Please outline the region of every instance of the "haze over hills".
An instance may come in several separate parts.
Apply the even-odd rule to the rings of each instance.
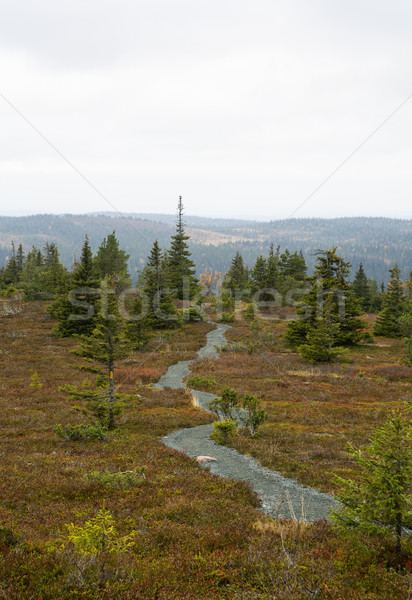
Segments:
[[[235,253],[239,250],[250,267],[259,254],[267,255],[271,242],[283,252],[287,247],[291,252],[302,250],[310,271],[315,261],[314,253],[319,249],[326,249],[337,246],[340,256],[352,263],[352,276],[362,261],[367,275],[379,282],[388,280],[388,269],[397,263],[405,280],[412,268],[412,220],[383,218],[349,217],[333,219],[297,219],[266,221],[249,221],[237,219],[218,219],[185,215],[186,231],[190,238],[190,248],[199,273],[207,269],[226,272]],[[105,236],[115,230],[121,247],[130,254],[129,270],[133,276],[142,268],[156,238],[162,248],[168,248],[174,229],[176,217],[171,214],[134,214],[99,213],[82,215],[37,215],[21,217],[10,217],[0,216],[0,266],[4,265],[10,253],[11,242],[22,243],[26,252],[34,245],[42,249],[46,241],[56,242],[63,263],[70,268],[75,257],[79,255],[85,234],[89,236],[93,251],[96,251]]]

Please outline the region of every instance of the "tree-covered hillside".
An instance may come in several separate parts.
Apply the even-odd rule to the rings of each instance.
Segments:
[[[267,254],[272,243],[283,250],[287,248],[292,252],[302,250],[308,266],[308,273],[313,271],[316,250],[320,248],[337,247],[339,253],[352,264],[352,280],[361,261],[367,277],[388,282],[388,268],[397,263],[402,273],[409,273],[412,267],[412,221],[386,218],[293,219],[267,222],[245,221],[234,219],[215,219],[187,216],[185,220],[193,260],[197,267],[198,274],[207,270],[227,272],[233,257],[239,250],[246,264],[252,267],[258,255]],[[96,251],[103,237],[115,230],[121,246],[130,256],[129,269],[133,277],[141,270],[153,244],[157,238],[160,247],[166,247],[174,231],[175,215],[116,215],[111,212],[97,215],[39,215],[24,217],[0,217],[0,266],[4,266],[9,255],[12,241],[18,246],[21,242],[27,252],[33,244],[42,248],[47,241],[56,243],[63,263],[69,268],[73,263],[74,256],[83,243],[84,235],[88,234],[92,250]]]

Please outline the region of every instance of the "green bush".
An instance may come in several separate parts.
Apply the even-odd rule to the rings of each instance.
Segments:
[[[222,419],[224,420],[217,421],[213,423],[213,431],[210,437],[218,444],[226,444],[234,433],[236,431],[237,425],[235,421],[231,419]]]
[[[9,548],[15,547],[18,543],[19,539],[12,529],[4,526],[0,525],[0,546],[4,547]]]
[[[200,375],[191,375],[186,381],[187,386],[194,389],[202,389],[208,391],[215,388],[217,386],[217,382],[213,378]]]
[[[245,321],[253,322],[255,320],[256,308],[255,304],[251,302],[249,303],[248,303],[245,309],[242,314],[243,317]]]
[[[134,580],[133,567],[131,567],[130,552],[135,543],[134,539],[137,533],[133,531],[123,536],[117,531],[115,520],[111,513],[103,507],[96,516],[87,521],[83,525],[67,524],[64,533],[58,538],[45,544],[48,552],[55,553],[63,560],[66,566],[67,582],[71,588],[76,587],[97,590],[98,595],[86,593],[88,598],[100,598],[103,588],[107,588],[114,582],[130,583]],[[74,590],[73,597],[86,597]],[[115,593],[112,597],[118,597]]]
[[[236,409],[238,405],[238,395],[236,391],[228,387],[225,387],[222,392],[221,397],[217,397],[213,400],[208,403],[209,408],[218,418],[222,415],[224,419],[229,420],[233,420],[233,413]]]
[[[145,476],[144,472],[146,467],[140,467],[139,469],[122,472],[112,472],[108,471],[104,472],[99,472],[95,471],[85,476],[86,480],[97,482],[101,484],[110,486],[119,489],[130,489],[141,484]]]
[[[246,413],[242,418],[242,422],[245,427],[249,428],[250,433],[252,436],[255,435],[257,429],[267,418],[267,414],[265,410],[261,407],[261,402],[258,398],[254,396],[249,394],[245,394],[242,398],[242,407]]]
[[[223,312],[220,317],[219,320],[222,322],[228,323],[236,321],[235,320],[235,313],[233,312]]]
[[[316,346],[309,344],[302,344],[297,349],[303,359],[311,363],[327,362],[331,362],[339,356],[343,352],[343,348],[329,348],[325,346]]]
[[[182,318],[183,322],[199,322],[203,321],[203,319],[200,307],[189,307],[191,308],[186,308],[182,310]]]
[[[100,424],[92,425],[83,424],[75,425],[65,425],[57,424],[53,429],[54,433],[61,439],[65,441],[74,441],[97,440],[107,440],[107,429]]]

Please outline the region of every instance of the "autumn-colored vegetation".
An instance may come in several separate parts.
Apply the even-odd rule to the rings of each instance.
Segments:
[[[1,465],[0,494],[0,597],[9,600],[100,599],[104,600],[229,598],[254,599],[387,600],[408,598],[412,560],[405,552],[403,565],[392,568],[390,551],[375,540],[364,537],[343,538],[324,521],[311,525],[269,519],[258,511],[258,500],[246,484],[220,479],[198,465],[194,460],[164,446],[160,438],[175,429],[211,422],[214,417],[192,406],[187,391],[157,390],[150,387],[172,363],[194,357],[212,326],[207,323],[185,324],[182,329],[153,334],[146,349],[118,362],[119,391],[133,396],[119,419],[118,426],[105,441],[63,442],[53,433],[54,425],[90,422],[79,407],[73,408],[58,387],[67,383],[78,384],[88,375],[70,367],[81,360],[69,352],[79,343],[73,338],[56,338],[44,303],[16,303],[16,310],[1,317],[0,344],[1,389],[0,402],[0,443]],[[214,379],[216,393],[227,386],[262,398],[269,416],[254,436],[235,436],[233,444],[258,457],[261,462],[322,490],[333,491],[332,473],[357,475],[346,449],[347,439],[357,446],[367,442],[373,429],[383,421],[385,411],[410,397],[412,370],[398,364],[403,351],[401,340],[377,339],[377,344],[352,349],[344,362],[311,368],[296,354],[283,347],[284,323],[269,321],[258,328],[236,322],[228,334],[229,346],[219,359],[193,363],[193,374]],[[74,523],[73,532],[98,515],[103,506],[112,515],[119,535],[127,536],[135,530],[134,544],[119,554],[102,551],[86,560],[70,544],[59,550],[55,542],[64,533],[66,524]],[[113,486],[107,473],[141,472],[145,473],[130,486]]]
[[[333,475],[357,476],[347,448],[348,441],[358,448],[368,443],[374,429],[384,423],[386,413],[411,399],[412,379],[412,368],[400,365],[404,350],[403,341],[376,337],[376,343],[355,346],[336,363],[315,365],[309,364],[295,352],[289,350],[282,339],[288,323],[284,320],[266,318],[252,327],[238,320],[227,333],[228,345],[218,360],[197,362],[192,365],[192,372],[203,377],[213,377],[217,384],[214,391],[218,395],[227,385],[242,394],[250,392],[264,401],[268,416],[255,437],[236,436],[233,443],[240,452],[251,454],[263,464],[303,483],[332,494],[336,490]],[[369,326],[373,327],[374,317],[369,316]]]

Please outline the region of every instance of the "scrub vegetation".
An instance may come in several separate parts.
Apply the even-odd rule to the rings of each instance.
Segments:
[[[56,424],[87,425],[88,417],[72,407],[59,388],[64,381],[80,385],[86,375],[70,366],[79,359],[69,352],[78,344],[75,339],[54,337],[52,322],[42,301],[21,304],[21,312],[2,318],[0,353],[2,376],[0,449],[2,460],[0,519],[2,597],[12,600],[147,598],[278,598],[367,599],[408,598],[412,557],[406,544],[396,564],[391,546],[384,539],[365,533],[336,532],[325,520],[311,525],[298,521],[273,520],[260,514],[256,497],[245,483],[224,480],[212,475],[189,458],[164,446],[159,439],[174,429],[212,422],[213,416],[193,407],[188,392],[181,390],[155,390],[149,386],[177,360],[194,357],[212,326],[206,323],[189,324],[150,339],[148,347],[119,361],[119,390],[132,396],[109,439],[62,441],[52,432]],[[232,435],[227,439],[242,452],[253,454],[263,463],[305,483],[330,492],[339,490],[331,475],[356,478],[360,473],[346,446],[349,440],[356,448],[368,442],[375,428],[383,424],[388,410],[410,397],[412,369],[398,364],[403,351],[401,340],[377,339],[377,345],[351,349],[348,362],[311,367],[285,346],[281,336],[286,324],[276,322],[259,325],[273,333],[272,342],[249,354],[234,343],[252,339],[256,334],[247,323],[236,323],[227,334],[231,341],[218,360],[205,360],[192,364],[192,373],[215,380],[218,392],[229,386],[240,394],[251,393],[264,401],[268,417],[254,436]],[[96,539],[93,527],[111,528],[111,534]],[[30,385],[35,371],[43,387]],[[85,555],[83,548],[91,546],[93,551]]]
[[[397,266],[391,269],[392,279],[383,291],[359,269],[355,286],[347,282],[349,265],[332,250],[319,252],[315,276],[307,277],[303,253],[271,249],[250,270],[238,252],[218,294],[211,293],[209,277],[203,297],[188,247],[180,197],[177,223],[170,250],[162,251],[156,241],[135,289],[131,290],[126,255],[113,232],[105,237],[94,258],[86,236],[80,258],[70,272],[61,264],[56,243],[47,243],[42,252],[34,247],[26,256],[20,244],[0,274],[0,600],[130,600],[134,599],[345,600],[406,600],[412,598],[411,497],[412,461],[410,411],[412,376],[411,357],[412,273],[404,284]],[[215,422],[214,438],[306,485],[339,497],[344,509],[331,520],[307,524],[303,512],[288,520],[263,516],[256,496],[247,483],[218,478],[193,459],[162,444],[162,437],[175,430]],[[209,318],[233,321],[218,359],[203,356],[191,364],[186,389],[158,389],[152,385],[176,362],[194,359],[214,326]],[[190,387],[214,393],[210,413],[193,406]],[[346,300],[349,319],[343,320],[336,297]]]

